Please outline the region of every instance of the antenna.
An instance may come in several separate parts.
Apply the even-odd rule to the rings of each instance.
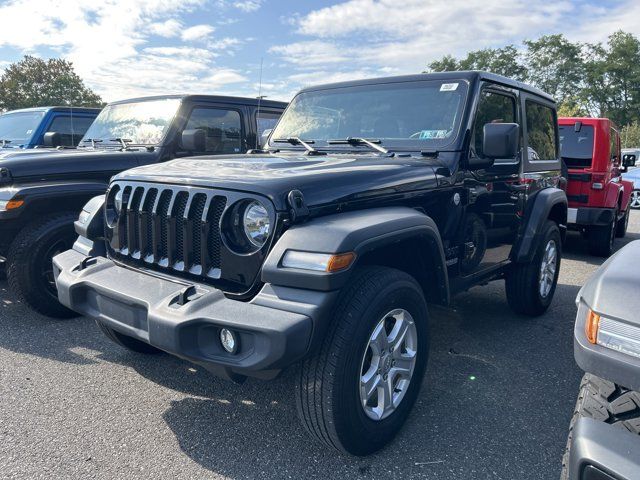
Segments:
[[[262,84],[263,62],[263,57],[261,57],[260,69],[259,78],[259,85],[258,100],[256,116],[256,126],[258,126],[259,118],[260,111],[261,101],[263,97],[261,91]],[[256,128],[255,150],[259,149],[259,133]]]

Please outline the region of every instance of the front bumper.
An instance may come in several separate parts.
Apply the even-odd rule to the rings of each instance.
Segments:
[[[640,480],[640,438],[618,427],[588,418],[579,418],[575,425],[571,442],[569,464],[569,480]]]
[[[332,292],[315,292],[265,285],[260,293],[249,303],[227,298],[221,291],[207,285],[195,284],[186,296],[182,293],[191,284],[124,267],[105,257],[88,257],[75,250],[70,250],[54,257],[54,270],[60,302],[73,310],[93,318],[117,331],[143,341],[167,352],[201,365],[220,376],[232,378],[236,375],[272,377],[282,369],[299,360],[307,354],[334,299]],[[239,348],[235,354],[226,353],[219,341],[219,332],[222,327],[230,329],[239,335]],[[179,302],[181,292],[185,301]]]
[[[615,209],[606,208],[578,207],[580,208],[568,208],[567,213],[567,223],[571,226],[605,226],[612,223],[615,213]]]

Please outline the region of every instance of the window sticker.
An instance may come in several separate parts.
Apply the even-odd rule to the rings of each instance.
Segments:
[[[421,139],[442,139],[447,137],[448,131],[446,130],[422,130],[419,137]]]
[[[459,84],[460,83],[445,83],[441,85],[440,90],[441,92],[448,91],[455,91],[457,88]]]

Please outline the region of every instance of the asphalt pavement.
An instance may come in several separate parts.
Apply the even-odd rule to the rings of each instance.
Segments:
[[[298,421],[294,403],[291,372],[270,383],[251,379],[241,386],[215,378],[202,369],[167,355],[144,356],[123,350],[106,339],[86,317],[58,322],[33,313],[13,299],[5,282],[0,282],[0,478],[83,478],[270,479],[393,478],[460,479],[558,479],[561,459],[581,374],[573,359],[572,333],[576,292],[603,259],[588,256],[582,239],[572,234],[565,248],[560,279],[553,304],[543,317],[532,319],[515,316],[507,306],[502,281],[476,288],[455,298],[452,308],[431,308],[432,342],[429,364],[421,394],[406,426],[394,442],[377,454],[364,458],[344,457],[309,440]],[[633,212],[627,238],[615,242],[617,247],[640,237],[640,212]]]

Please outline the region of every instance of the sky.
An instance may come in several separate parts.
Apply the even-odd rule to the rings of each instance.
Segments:
[[[44,58],[61,57],[70,60],[87,85],[108,101],[138,96],[172,93],[224,94],[256,97],[259,92],[271,99],[290,100],[297,90],[305,86],[360,78],[416,73],[424,70],[429,62],[446,54],[461,56],[472,50],[488,47],[498,47],[547,34],[563,33],[573,41],[601,42],[616,30],[621,29],[640,35],[640,0],[509,0],[349,0],[345,1],[201,0],[0,0],[0,69],[27,54]]]

